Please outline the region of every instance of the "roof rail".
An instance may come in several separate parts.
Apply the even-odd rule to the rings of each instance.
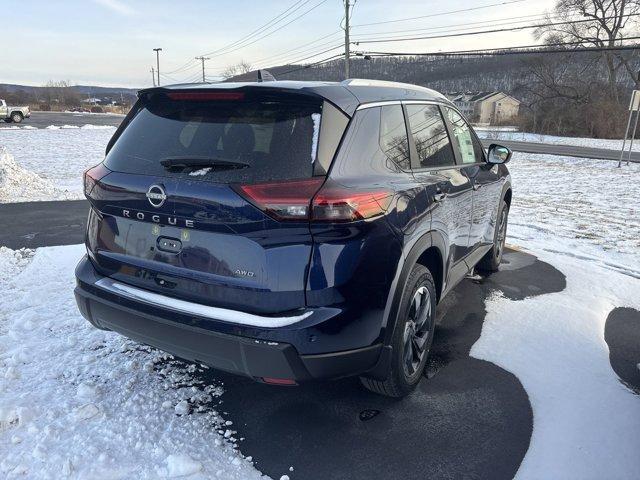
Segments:
[[[400,82],[389,81],[385,80],[367,79],[362,79],[355,78],[351,79],[346,79],[340,83],[344,85],[357,86],[377,86],[384,87],[382,86],[393,87],[401,87],[404,85],[408,85]],[[415,87],[415,84],[410,86]]]

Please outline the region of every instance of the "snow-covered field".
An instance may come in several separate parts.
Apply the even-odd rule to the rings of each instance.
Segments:
[[[0,475],[9,478],[199,478],[249,479],[261,477],[234,431],[233,418],[228,418],[219,402],[224,400],[224,384],[201,384],[191,367],[167,360],[162,353],[140,346],[116,334],[96,330],[82,319],[75,306],[73,268],[84,251],[82,245],[15,251],[0,247]],[[532,442],[518,473],[518,478],[631,479],[640,469],[640,399],[620,382],[610,366],[603,328],[608,314],[614,307],[640,307],[640,198],[637,187],[640,165],[617,169],[615,162],[516,153],[510,165],[514,188],[508,243],[527,250],[566,274],[566,290],[515,302],[497,294],[486,301],[487,315],[481,336],[471,351],[472,356],[490,361],[519,377],[530,399],[534,416]],[[111,132],[107,130],[49,130],[0,132],[0,141],[15,158],[16,166],[0,157],[0,201],[17,201],[2,195],[3,164],[13,172],[15,180],[35,171],[54,188],[77,180],[76,192],[80,193],[80,172],[99,161]]]
[[[621,151],[623,140],[609,139],[601,139],[570,137],[565,137],[524,132],[510,131],[493,127],[491,128],[476,128],[479,137],[485,139],[506,140],[563,145],[581,146],[585,147],[609,149]],[[633,146],[633,151],[640,151],[640,139],[635,139]],[[626,149],[628,150],[631,142],[627,142]]]
[[[543,239],[551,240],[543,246],[550,251],[560,251],[566,255],[570,254],[640,278],[640,193],[636,185],[640,177],[640,164],[634,164],[617,169],[617,162],[597,161],[547,155],[522,154],[516,152],[508,166],[512,176],[513,190],[513,201],[509,220],[510,240],[518,245],[528,245],[533,241]]]

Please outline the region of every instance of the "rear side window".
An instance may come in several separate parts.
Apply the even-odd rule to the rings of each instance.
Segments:
[[[411,104],[406,106],[410,129],[414,140],[418,158],[418,164],[415,168],[428,168],[446,166],[450,166],[455,164],[455,158],[445,125],[438,106],[434,105],[427,105]]]
[[[119,172],[159,176],[182,176],[186,178],[220,183],[269,181],[311,177],[316,156],[321,116],[321,103],[267,100],[217,101],[170,100],[164,96],[152,100],[134,117],[110,150],[105,161],[107,168]],[[168,158],[172,166],[166,167]]]
[[[461,155],[462,161],[465,164],[480,162],[484,162],[484,154],[482,146],[475,136],[466,122],[457,112],[450,108],[445,108],[451,125],[453,139],[457,146]]]
[[[410,158],[407,133],[403,111],[401,105],[390,105],[382,107],[381,115],[379,141],[382,150],[388,158],[403,170],[410,170]]]

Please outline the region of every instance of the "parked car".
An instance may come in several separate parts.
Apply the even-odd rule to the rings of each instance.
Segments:
[[[503,251],[512,191],[506,164],[512,152],[493,144],[486,155],[475,133],[453,104],[440,94],[419,86],[352,79],[341,83],[281,82],[180,85],[141,90],[138,101],[109,142],[104,162],[84,173],[84,190],[91,205],[86,236],[87,255],[77,266],[76,302],[84,317],[97,327],[112,330],[183,358],[270,384],[291,385],[314,379],[360,375],[366,388],[396,398],[410,393],[420,380],[434,335],[436,305],[475,267],[490,271],[498,269]]]
[[[25,118],[29,118],[31,114],[29,106],[8,106],[4,99],[0,99],[0,119],[1,119],[8,123],[20,123]]]

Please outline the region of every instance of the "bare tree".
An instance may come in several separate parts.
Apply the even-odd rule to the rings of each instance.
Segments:
[[[223,78],[227,79],[232,77],[250,72],[253,68],[251,64],[243,60],[241,60],[238,64],[232,65],[227,67],[221,74]]]
[[[559,0],[552,13],[547,15],[547,21],[549,25],[537,29],[534,34],[537,39],[544,39],[547,44],[554,44],[568,42],[579,42],[578,45],[605,48],[611,48],[620,45],[620,41],[637,34],[638,30],[638,21],[637,16],[640,11],[640,0]],[[606,66],[608,86],[611,98],[618,102],[619,98],[618,72],[623,68],[632,78],[636,86],[640,86],[637,76],[630,63],[631,54],[610,50],[602,52],[602,58]],[[578,21],[575,23],[566,23],[562,25],[553,25],[553,18],[560,18],[563,22],[570,21]]]

